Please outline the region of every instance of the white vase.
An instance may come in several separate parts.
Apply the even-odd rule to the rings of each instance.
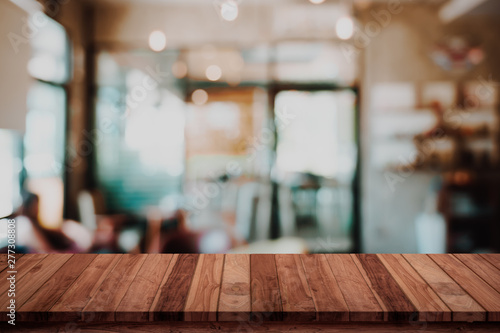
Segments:
[[[419,253],[446,253],[446,222],[442,215],[436,212],[424,212],[417,217],[415,223],[416,228],[417,248]]]

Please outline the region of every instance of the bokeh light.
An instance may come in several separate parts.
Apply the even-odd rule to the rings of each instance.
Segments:
[[[150,32],[149,39],[149,46],[153,51],[158,52],[159,52],[165,49],[166,45],[166,38],[165,34],[161,31],[157,30]]]
[[[195,105],[201,105],[205,104],[208,100],[208,95],[206,91],[202,89],[198,89],[194,91],[191,96],[192,100]]]
[[[222,75],[222,71],[220,67],[216,65],[211,65],[206,69],[205,74],[208,80],[212,81],[216,81],[220,79]]]
[[[224,2],[221,6],[220,12],[223,19],[230,22],[235,20],[238,16],[239,12],[238,6],[236,2],[232,0],[229,0]]]
[[[336,28],[336,33],[339,38],[343,40],[345,40],[349,39],[353,36],[354,30],[354,25],[353,20],[349,17],[342,17],[337,21]]]

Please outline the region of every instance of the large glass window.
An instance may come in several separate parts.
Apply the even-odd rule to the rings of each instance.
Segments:
[[[98,182],[106,198],[107,208],[111,211],[120,211],[139,212],[151,205],[158,205],[162,199],[169,195],[180,193],[184,171],[184,138],[185,106],[181,83],[171,72],[178,55],[176,51],[159,55],[138,51],[126,53],[100,53],[98,57],[96,113],[95,127],[97,132],[96,149],[96,167]]]
[[[69,42],[64,28],[52,19],[45,17],[45,23],[31,39],[32,57],[28,64],[28,71],[35,80],[28,94],[26,124],[26,131],[24,141],[24,164],[26,171],[26,186],[29,191],[38,195],[40,203],[39,216],[41,223],[48,227],[56,227],[62,222],[64,198],[64,172],[65,158],[67,97],[65,85],[69,80]]]
[[[275,104],[278,135],[277,154],[277,168],[284,173],[297,172],[308,173],[327,178],[343,178],[352,179],[356,162],[355,124],[355,95],[351,90],[339,92],[325,91],[314,92],[294,91],[282,91],[276,97]],[[284,119],[284,114],[290,115],[290,119]]]
[[[0,213],[0,218],[11,215],[19,206],[21,202],[20,185],[22,167],[21,156],[21,142],[20,137],[15,131],[0,129]]]
[[[66,93],[63,87],[38,81],[33,84],[28,96],[28,112],[26,120],[25,151],[24,164],[29,178],[58,177],[63,177],[63,168],[65,144],[66,102]]]

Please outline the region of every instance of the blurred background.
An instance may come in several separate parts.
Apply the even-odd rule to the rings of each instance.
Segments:
[[[500,2],[491,0],[92,0],[5,0],[0,3],[0,214],[0,249],[8,245],[7,221],[15,218],[17,252],[278,253],[374,252],[378,253],[500,252],[499,84],[500,76]]]

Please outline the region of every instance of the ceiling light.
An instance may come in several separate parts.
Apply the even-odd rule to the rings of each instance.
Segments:
[[[161,31],[157,30],[150,32],[149,39],[149,46],[153,51],[158,52],[159,52],[165,49],[166,45],[166,38],[165,34]]]
[[[238,12],[239,12],[237,3],[233,0],[227,0],[221,5],[220,12],[223,19],[227,21],[234,21],[238,16]]]
[[[320,4],[324,2],[326,0],[308,0],[313,4]]]
[[[343,40],[346,40],[352,37],[354,32],[354,25],[353,20],[349,17],[342,17],[337,21],[336,26],[336,33],[339,38]]]

